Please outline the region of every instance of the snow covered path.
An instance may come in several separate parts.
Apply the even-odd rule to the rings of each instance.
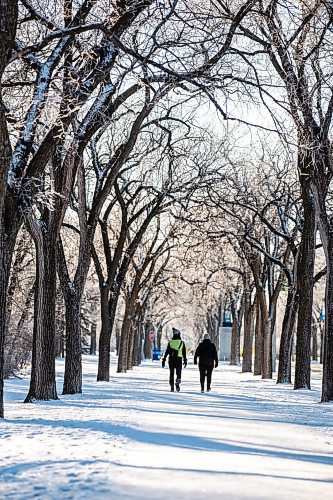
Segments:
[[[86,356],[84,362],[84,395],[60,397],[62,401],[29,405],[22,404],[28,385],[28,380],[11,380],[6,382],[6,419],[0,423],[0,499],[114,499],[205,499],[210,495],[225,499],[248,499],[252,498],[287,499],[333,498],[333,404],[318,404],[320,397],[318,380],[314,385],[318,389],[311,391],[294,391],[288,387],[278,387],[271,381],[263,381],[224,365],[213,373],[213,389],[211,393],[200,394],[197,368],[190,365],[183,373],[182,393],[170,393],[167,383],[168,371],[156,363],[149,362],[124,375],[113,375],[110,383],[95,383],[96,358]],[[58,361],[59,394],[63,363]]]

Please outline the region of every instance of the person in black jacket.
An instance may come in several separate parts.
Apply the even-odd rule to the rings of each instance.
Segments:
[[[211,342],[209,335],[206,333],[203,338],[203,340],[198,346],[195,353],[194,360],[194,364],[197,365],[197,358],[199,358],[199,366],[200,376],[201,392],[204,392],[204,387],[205,377],[207,377],[207,392],[211,391],[211,382],[213,367],[217,368],[218,364],[217,350],[215,344]]]
[[[181,339],[181,335],[178,329],[173,328],[173,338],[169,342],[166,351],[162,360],[162,367],[164,368],[167,356],[169,356],[169,364],[170,376],[169,381],[171,389],[171,392],[174,392],[174,385],[176,385],[176,391],[179,392],[180,388],[182,368],[182,362],[185,368],[187,364],[186,352],[186,348],[185,344]],[[174,374],[176,370],[176,383],[174,383]]]

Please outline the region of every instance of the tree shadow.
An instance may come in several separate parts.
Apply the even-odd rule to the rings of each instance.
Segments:
[[[99,420],[81,421],[77,420],[63,421],[58,421],[42,419],[36,419],[32,420],[18,420],[8,421],[14,424],[18,425],[27,424],[30,426],[46,426],[66,429],[66,428],[86,430],[90,432],[95,432],[108,434],[112,438],[124,438],[133,442],[184,449],[188,449],[194,451],[219,452],[230,454],[238,454],[252,456],[257,456],[323,464],[333,466],[333,456],[328,454],[286,450],[283,448],[261,446],[223,439],[211,439],[197,436],[172,433],[167,433],[145,430],[128,425],[115,424]]]

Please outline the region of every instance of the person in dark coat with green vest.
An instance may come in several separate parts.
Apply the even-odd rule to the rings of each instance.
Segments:
[[[211,342],[209,335],[205,333],[202,342],[198,346],[195,353],[194,358],[194,364],[197,365],[197,359],[199,358],[200,383],[201,387],[201,392],[204,393],[204,387],[205,379],[207,376],[207,392],[211,391],[211,385],[212,373],[215,365],[216,369],[218,365],[218,359],[217,352],[215,344]]]
[[[174,392],[174,388],[176,385],[176,391],[179,392],[181,380],[182,366],[186,367],[187,363],[186,352],[186,348],[185,344],[181,339],[181,335],[178,329],[172,328],[173,338],[169,342],[162,361],[162,366],[164,368],[167,356],[169,356],[169,364],[170,376],[169,381],[171,389],[171,392]],[[176,383],[174,380],[175,370],[176,372]]]

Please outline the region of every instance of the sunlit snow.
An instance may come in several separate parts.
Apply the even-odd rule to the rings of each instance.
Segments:
[[[333,498],[333,404],[320,404],[319,377],[314,379],[315,391],[293,391],[291,387],[275,385],[274,381],[263,380],[224,364],[213,372],[213,392],[200,394],[197,368],[191,364],[183,371],[183,381],[180,393],[169,393],[168,370],[161,368],[159,363],[148,361],[126,374],[113,375],[110,383],[96,383],[97,357],[85,356],[84,361],[84,395],[62,396],[60,401],[35,404],[21,403],[28,389],[28,379],[6,381],[6,419],[1,422],[0,497],[8,499],[27,499],[32,498],[55,499],[117,498],[128,499],[205,499],[212,495],[216,498],[230,499],[245,498],[296,499]],[[63,362],[57,363],[60,394]]]

